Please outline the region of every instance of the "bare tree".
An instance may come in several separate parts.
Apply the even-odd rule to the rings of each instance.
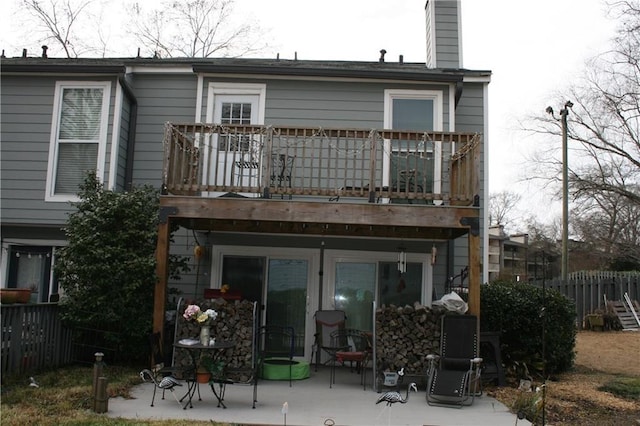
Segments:
[[[571,158],[569,168],[572,195],[576,198],[603,191],[616,193],[640,205],[640,195],[635,184],[640,183],[640,1],[634,0],[611,3],[611,11],[620,21],[617,37],[613,41],[613,49],[591,60],[587,65],[584,77],[563,93],[557,96],[558,103],[564,103],[568,98],[575,103],[568,116],[568,137],[571,142]],[[561,164],[557,157],[557,150],[538,151],[535,163],[538,171],[532,175],[545,180],[557,181]],[[533,125],[529,130],[539,134],[557,137],[556,142],[561,136],[561,123],[552,116],[540,116],[530,118]],[[618,176],[625,176],[626,186],[617,180]]]
[[[521,195],[507,190],[490,194],[489,202],[490,218],[490,225],[506,225],[508,220],[513,218],[509,217],[517,207],[517,206],[521,200]]]
[[[22,0],[22,5],[30,14],[36,18],[42,35],[40,42],[46,44],[53,42],[63,51],[68,58],[77,57],[82,53],[88,49],[86,44],[82,37],[83,35],[80,29],[82,19],[89,18],[89,9],[94,0],[83,0],[79,1],[69,0],[51,0],[47,1],[31,0]]]
[[[259,51],[266,47],[261,38],[262,31],[256,23],[233,23],[233,0],[187,0],[185,1],[167,1],[156,3],[153,9],[148,10],[138,3],[133,6],[131,15],[133,20],[131,27],[135,38],[145,47],[157,55],[164,57],[182,56],[187,57],[240,56]]]
[[[640,266],[640,210],[638,206],[625,197],[617,193],[599,192],[588,198],[581,198],[577,204],[574,214],[572,230],[576,233],[577,238],[593,247],[595,251],[599,252],[607,267],[622,262]]]
[[[610,2],[610,14],[620,22],[617,35],[612,42],[612,49],[590,60],[586,65],[584,77],[576,81],[564,92],[556,95],[556,105],[562,105],[568,100],[573,101],[573,107],[568,110],[567,134],[569,142],[570,156],[568,164],[569,186],[572,208],[570,219],[573,231],[585,241],[598,243],[597,250],[601,250],[613,257],[622,252],[635,253],[640,251],[638,239],[629,234],[629,222],[640,217],[640,0]],[[543,182],[550,187],[559,188],[560,174],[563,165],[559,157],[559,142],[562,136],[562,123],[553,116],[540,114],[529,119],[525,128],[533,133],[547,137],[554,147],[538,150],[532,162],[528,175]]]

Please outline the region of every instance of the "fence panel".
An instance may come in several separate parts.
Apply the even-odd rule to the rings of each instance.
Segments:
[[[593,271],[583,271],[570,274],[566,283],[558,279],[547,280],[544,284],[545,288],[556,290],[571,300],[575,302],[577,316],[576,318],[577,324],[580,328],[585,316],[597,310],[606,310],[605,301],[622,301],[626,292],[631,300],[640,300],[640,272]],[[543,287],[542,281],[535,281],[535,285]]]
[[[39,369],[56,367],[70,363],[72,359],[71,330],[63,326],[59,318],[57,304],[19,304],[15,305],[3,305],[0,317],[2,334],[1,349],[1,374],[16,374]]]

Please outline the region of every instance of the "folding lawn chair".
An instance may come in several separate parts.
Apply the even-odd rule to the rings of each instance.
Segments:
[[[472,405],[475,396],[481,396],[480,365],[483,359],[478,357],[479,345],[476,316],[468,315],[446,315],[442,317],[440,355],[431,354],[426,357],[429,362],[429,368],[426,398],[429,405],[454,405],[460,408],[465,405]]]
[[[316,357],[315,368],[317,372],[318,363],[322,363],[322,352],[326,353],[329,357],[328,361],[335,359],[335,351],[339,349],[331,347],[331,333],[337,330],[345,328],[346,320],[346,315],[344,311],[338,310],[319,310],[314,314],[316,325],[316,332],[311,354],[311,364],[313,364],[314,353]]]

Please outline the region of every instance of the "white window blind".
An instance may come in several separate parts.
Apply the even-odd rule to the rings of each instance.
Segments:
[[[106,103],[104,102],[105,90],[101,87],[63,87],[59,106],[58,129],[56,137],[56,150],[54,176],[53,195],[76,195],[88,172],[97,170],[97,165],[101,136],[103,132],[101,128]]]

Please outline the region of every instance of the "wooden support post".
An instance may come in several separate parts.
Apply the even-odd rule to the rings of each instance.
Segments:
[[[95,413],[104,413],[108,411],[108,404],[107,381],[107,377],[99,377],[98,379],[95,406]]]
[[[165,308],[168,282],[169,254],[170,225],[168,217],[164,222],[159,223],[156,253],[156,271],[157,279],[155,287],[154,296],[153,331],[163,333],[164,325]]]
[[[92,386],[92,396],[91,407],[94,412],[98,412],[98,397],[100,393],[99,384],[99,379],[103,378],[103,372],[104,362],[103,360],[104,354],[100,352],[96,352],[94,355],[96,359],[94,364]],[[106,393],[106,386],[105,388],[105,395]]]
[[[468,235],[469,241],[469,292],[468,297],[469,313],[478,317],[478,325],[480,318],[480,287],[481,283],[480,264],[481,264],[480,257],[480,244],[481,236],[472,230]]]

